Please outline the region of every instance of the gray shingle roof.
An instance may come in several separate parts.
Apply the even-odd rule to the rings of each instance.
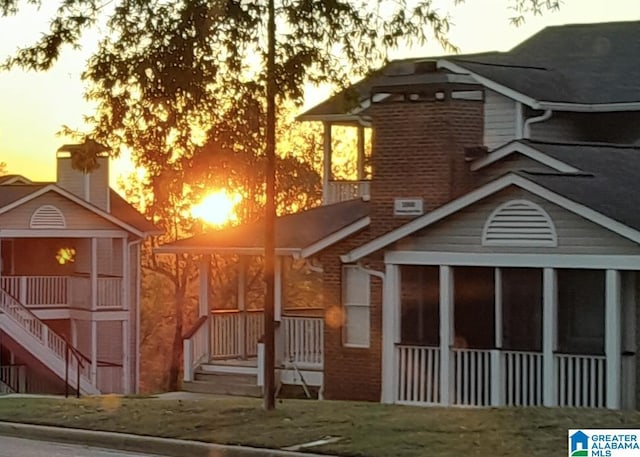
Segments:
[[[282,216],[277,218],[275,227],[276,239],[276,249],[285,250],[297,250],[306,248],[353,224],[369,215],[369,202],[358,199],[314,208],[299,213]],[[264,225],[261,221],[227,229],[223,229],[181,240],[164,245],[159,251],[179,252],[184,251],[207,251],[211,252],[221,249],[261,249],[264,245]]]
[[[449,59],[472,71],[517,91],[541,101],[594,104],[635,102],[640,100],[640,21],[610,23],[582,24],[547,27],[508,52],[473,58],[462,56]]]
[[[491,52],[479,54],[456,55],[392,61],[384,68],[307,111],[298,117],[303,120],[319,116],[342,114],[354,108],[354,96],[357,101],[367,100],[373,87],[393,84],[398,78],[398,69],[407,68],[421,60],[446,60],[538,101],[589,104],[640,102],[640,21],[626,22],[565,25],[545,28],[508,52]],[[419,85],[426,76],[414,72],[414,83]]]
[[[635,229],[640,230],[640,158],[640,146],[622,146],[599,144],[564,144],[527,141],[526,143],[546,154],[571,165],[583,172],[578,174],[533,173],[525,171],[517,172],[522,176],[550,190]]]

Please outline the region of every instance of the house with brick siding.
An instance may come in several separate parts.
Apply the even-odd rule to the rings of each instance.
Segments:
[[[84,148],[98,145],[90,140],[84,144],[63,146],[56,154],[56,182],[36,182],[19,175],[0,176],[0,392],[71,394],[136,393],[139,385],[140,279],[140,244],[148,236],[159,233],[158,229],[109,187],[109,157],[101,152],[96,159],[96,170],[86,172],[73,165]]]
[[[415,405],[476,406],[559,406],[621,409],[637,407],[637,329],[640,294],[640,209],[636,195],[640,165],[640,22],[562,25],[544,29],[509,51],[393,61],[376,73],[300,115],[299,120],[324,123],[324,206],[277,220],[276,318],[278,325],[278,365],[282,383],[317,387],[322,398],[374,401]],[[185,379],[196,390],[220,381],[223,374],[234,383],[259,385],[260,317],[250,316],[241,306],[246,289],[244,275],[239,272],[237,307],[221,320],[208,302],[208,281],[202,281],[201,320],[185,340]],[[238,257],[262,255],[260,226],[253,226],[182,241],[162,248],[167,252],[188,252],[206,255],[232,253]],[[300,261],[321,278],[318,315],[288,317],[280,311],[287,306],[283,285],[285,258]],[[355,129],[357,137],[357,174],[352,181],[332,179],[332,136],[337,126]]]

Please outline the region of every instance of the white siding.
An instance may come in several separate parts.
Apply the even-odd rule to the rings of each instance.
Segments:
[[[487,147],[492,150],[509,142],[516,138],[516,102],[513,100],[490,90],[485,90],[485,102],[484,109],[485,113],[484,124],[484,142]]]
[[[109,211],[109,159],[105,157],[98,157],[98,163],[99,167],[87,176],[81,171],[73,169],[71,165],[72,161],[70,157],[58,157],[57,162],[57,184],[61,187],[78,196],[89,201],[103,210]],[[89,189],[84,189],[88,185]]]
[[[604,228],[558,206],[520,189],[513,187],[485,199],[447,218],[431,227],[426,228],[417,234],[398,243],[397,248],[401,250],[414,250],[482,253],[546,253],[569,254],[603,254],[640,255],[640,246]],[[524,247],[482,246],[481,240],[482,230],[487,218],[496,207],[515,198],[528,200],[539,205],[548,213],[556,227],[558,242],[558,247]]]
[[[11,210],[4,214],[0,215],[0,226],[4,229],[29,229],[31,220],[33,213],[44,205],[51,205],[56,207],[64,216],[66,223],[66,229],[71,230],[123,230],[109,221],[54,192],[48,192]]]

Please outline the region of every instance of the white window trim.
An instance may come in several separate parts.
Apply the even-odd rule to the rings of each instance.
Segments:
[[[370,348],[371,342],[371,287],[370,276],[359,267],[355,265],[344,265],[342,272],[342,305],[344,313],[344,320],[342,332],[342,343],[343,347],[354,348]],[[367,325],[368,329],[367,334],[367,344],[347,342],[347,307],[356,308],[364,308],[368,309],[367,320]],[[347,273],[350,269],[364,275],[366,278],[366,294],[365,303],[356,303],[350,304],[346,303]]]

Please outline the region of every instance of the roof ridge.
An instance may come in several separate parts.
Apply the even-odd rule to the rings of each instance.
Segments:
[[[544,71],[548,71],[553,70],[546,67],[542,67],[529,65],[507,64],[495,63],[475,61],[471,60],[459,59],[451,59],[457,62],[474,64],[495,67],[511,68],[528,69]]]
[[[571,142],[538,140],[528,139],[523,140],[519,140],[532,144],[547,145],[570,146],[595,147],[606,147],[620,149],[640,149],[640,144],[636,144],[628,143],[624,144],[620,143],[593,142],[585,141],[573,141]]]

